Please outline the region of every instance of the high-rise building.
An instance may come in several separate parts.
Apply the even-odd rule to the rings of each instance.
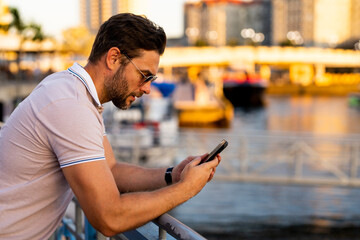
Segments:
[[[271,44],[271,0],[203,0],[202,1],[188,2],[185,5],[185,32],[190,45],[198,44],[202,43],[215,46],[232,45],[238,45],[246,42],[267,45]]]
[[[354,38],[360,40],[360,0],[351,0],[350,13],[350,24],[351,34],[351,38]]]
[[[88,28],[91,32],[96,33],[98,30],[101,24],[113,15],[124,12],[129,12],[137,14],[145,14],[148,8],[147,7],[148,1],[144,0],[80,0],[80,7],[81,23]]]
[[[290,41],[294,44],[310,46],[333,47],[340,43],[352,38],[360,38],[360,0],[272,0],[273,6],[273,44],[280,44],[283,42]]]

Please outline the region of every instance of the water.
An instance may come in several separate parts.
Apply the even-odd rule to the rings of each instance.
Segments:
[[[360,189],[340,187],[280,185],[244,183],[233,183],[218,181],[212,181],[195,197],[172,211],[172,215],[210,239],[360,239]],[[290,134],[295,134],[299,132],[322,136],[340,136],[351,135],[358,138],[360,131],[360,110],[349,108],[345,97],[305,97],[266,97],[267,104],[265,108],[245,112],[239,109],[236,110],[235,118],[231,129],[224,129],[223,132],[240,132],[246,130],[256,130],[286,132]]]
[[[311,133],[315,135],[333,135],[356,134],[360,134],[360,109],[356,109],[348,107],[347,97],[326,97],[298,96],[294,97],[280,96],[268,96],[266,99],[266,104],[265,108],[250,111],[246,112],[236,109],[235,118],[231,131],[242,129],[293,132]]]

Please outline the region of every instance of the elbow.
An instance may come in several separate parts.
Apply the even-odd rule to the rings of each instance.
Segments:
[[[123,221],[119,220],[119,218],[114,219],[114,218],[107,216],[106,218],[104,217],[99,217],[94,225],[93,224],[94,228],[106,237],[111,237],[113,236],[129,230],[131,230],[131,229],[126,223],[126,221]]]
[[[99,217],[93,222],[95,223],[90,222],[91,224],[95,229],[106,237],[111,237],[122,232],[122,230],[118,228],[120,224],[119,224],[116,229],[116,224],[113,223],[115,222],[108,218],[110,217],[105,218],[101,217]]]
[[[106,237],[112,237],[116,235],[117,234],[119,234],[119,232],[117,232],[112,229],[104,227],[104,228],[99,229],[98,231]]]
[[[118,225],[117,226],[105,225],[101,225],[97,230],[106,237],[112,237],[118,234],[131,230],[133,228],[122,228],[122,227]]]
[[[107,222],[101,222],[103,223],[93,224],[91,225],[99,232],[106,237],[111,237],[117,234],[121,233],[121,229],[115,229],[114,226],[111,225],[106,223]]]
[[[117,233],[114,232],[108,229],[98,229],[99,232],[106,237],[112,237],[116,235]]]

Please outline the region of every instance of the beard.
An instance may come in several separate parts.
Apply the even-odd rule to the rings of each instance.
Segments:
[[[108,99],[112,101],[115,106],[120,109],[125,110],[129,108],[131,103],[127,104],[127,98],[132,95],[136,95],[133,93],[129,93],[129,88],[128,83],[125,77],[124,72],[125,67],[121,66],[114,75],[113,77],[110,77],[105,80],[104,84],[105,90],[107,94]]]

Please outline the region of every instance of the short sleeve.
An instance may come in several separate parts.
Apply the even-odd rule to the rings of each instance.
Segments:
[[[103,144],[104,127],[102,118],[93,105],[72,100],[73,99],[64,99],[51,104],[41,111],[39,118],[39,121],[42,127],[49,145],[59,162],[61,168],[67,167],[77,164],[101,160],[105,160],[105,156]]]

